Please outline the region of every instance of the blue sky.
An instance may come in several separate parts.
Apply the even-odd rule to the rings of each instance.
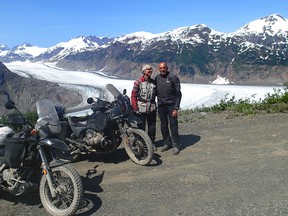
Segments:
[[[131,33],[138,31],[144,31],[154,33],[159,33],[185,26],[192,26],[198,24],[205,24],[209,27],[217,31],[229,33],[235,31],[249,22],[272,14],[277,13],[288,19],[288,0],[282,0],[202,0],[197,1],[189,0],[120,0],[31,0],[0,0],[0,44],[6,44],[9,48],[27,42],[40,47],[49,47],[76,37],[93,35],[98,36],[108,36],[113,37]]]

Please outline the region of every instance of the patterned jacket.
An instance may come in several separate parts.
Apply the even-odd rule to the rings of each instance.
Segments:
[[[131,101],[132,107],[134,111],[138,111],[142,113],[150,113],[156,110],[156,104],[155,100],[156,90],[156,85],[155,80],[150,78],[151,79],[145,80],[143,75],[141,78],[137,79],[134,83],[131,95]]]

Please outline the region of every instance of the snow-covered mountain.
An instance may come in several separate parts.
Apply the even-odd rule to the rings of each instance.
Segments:
[[[257,82],[261,80],[264,82],[282,82],[287,79],[288,65],[288,20],[277,14],[273,14],[248,23],[236,31],[231,33],[222,33],[210,28],[203,24],[199,24],[192,26],[182,27],[158,34],[154,34],[146,32],[136,32],[124,35],[114,38],[101,38],[94,36],[85,37],[83,36],[73,39],[67,42],[62,42],[49,48],[38,49],[38,55],[33,55],[32,48],[27,45],[11,49],[12,50],[0,49],[0,61],[6,62],[17,61],[48,61],[57,62],[57,66],[74,70],[101,70],[108,73],[122,77],[137,77],[139,74],[139,64],[149,63],[155,66],[160,61],[166,61],[170,64],[170,69],[176,72],[186,81],[191,82],[206,83],[216,79],[218,74],[218,76],[225,77],[235,83],[248,82]]]
[[[12,48],[11,52],[20,56],[28,56],[32,58],[36,57],[47,50],[47,48],[40,48],[42,47],[33,46],[29,43],[24,43],[24,44],[17,46],[13,48]]]
[[[0,60],[4,62],[17,61],[24,61],[32,59],[37,56],[44,52],[45,52],[46,48],[40,48],[36,46],[32,46],[32,45],[28,43],[24,43],[24,44],[19,45],[10,49],[5,45],[0,45]]]
[[[245,35],[250,35],[254,34],[255,35],[261,35],[266,34],[272,36],[278,35],[279,36],[283,36],[287,38],[288,32],[288,22],[285,18],[278,14],[272,14],[272,15],[264,17],[260,19],[251,22],[242,27],[234,33],[236,34],[234,35],[240,35],[238,36]]]
[[[96,49],[100,47],[105,48],[109,42],[131,44],[141,43],[141,48],[144,49],[153,43],[161,41],[170,41],[177,42],[180,44],[192,44],[197,45],[202,43],[215,44],[215,42],[225,41],[229,38],[238,37],[243,37],[250,38],[253,36],[264,37],[268,35],[274,37],[276,36],[285,38],[287,41],[288,29],[288,20],[277,14],[272,14],[272,15],[261,18],[248,23],[236,31],[228,34],[216,31],[203,24],[173,29],[173,30],[157,34],[153,34],[148,32],[137,32],[120,36],[115,38],[91,36],[81,36],[72,39],[66,42],[61,42],[51,47],[45,48],[33,46],[29,43],[25,43],[10,49],[5,44],[0,44],[0,60],[5,62],[5,56],[9,55],[22,56],[28,58],[28,60],[33,60],[33,58],[44,60],[56,61],[70,54],[74,54],[78,52]],[[12,61],[11,57],[8,61]]]
[[[112,38],[106,37],[101,38],[99,37],[92,36],[84,37],[86,36],[82,36],[72,39],[67,42],[61,42],[49,48],[44,52],[37,56],[36,60],[42,60],[57,61],[61,59],[62,59],[68,55],[73,54],[86,50],[92,50],[97,48],[107,43],[112,40]]]
[[[25,43],[21,45],[14,47],[10,49],[5,45],[0,45],[0,60],[4,62],[23,61],[57,61],[61,59],[70,54],[74,54],[83,50],[88,50],[93,49],[99,47],[108,42],[112,40],[112,38],[106,37],[102,37],[90,36],[86,37],[81,35],[80,37],[74,38],[66,42],[61,42],[53,46],[48,48],[44,48],[33,46],[29,43]]]
[[[0,51],[10,50],[9,49],[6,45],[4,45],[0,44]]]

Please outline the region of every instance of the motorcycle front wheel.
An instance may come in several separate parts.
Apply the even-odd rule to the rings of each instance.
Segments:
[[[69,164],[64,164],[64,165],[52,168],[51,173],[53,185],[56,195],[56,197],[52,197],[48,183],[46,175],[42,176],[40,184],[40,195],[41,201],[44,207],[49,214],[57,216],[64,216],[73,215],[77,210],[81,203],[83,194],[83,188],[80,176],[76,170]]]
[[[133,128],[129,128],[127,131],[128,139],[127,138],[127,143],[125,143],[125,149],[128,155],[132,161],[139,165],[148,165],[151,161],[153,157],[154,153],[154,152],[151,139],[145,131],[138,129]]]

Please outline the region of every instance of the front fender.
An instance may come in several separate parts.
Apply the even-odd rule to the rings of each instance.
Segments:
[[[61,166],[70,162],[70,160],[57,159],[56,161],[56,159],[54,160],[49,163],[49,167],[51,168]]]
[[[49,148],[45,151],[49,151],[52,156],[52,161],[48,164],[50,164],[50,167],[54,167],[59,166],[72,161],[72,157],[70,153],[70,148],[62,141],[56,138],[50,138],[48,139],[44,139],[39,142],[40,146],[44,146]]]
[[[69,147],[66,144],[66,143],[56,138],[46,138],[48,139],[44,139],[39,142],[40,145],[43,146],[48,146],[55,149],[62,151],[70,151]]]
[[[128,126],[134,128],[138,128],[138,129],[143,127],[144,125],[143,121],[138,117],[134,115],[130,115],[126,118],[126,122]]]

